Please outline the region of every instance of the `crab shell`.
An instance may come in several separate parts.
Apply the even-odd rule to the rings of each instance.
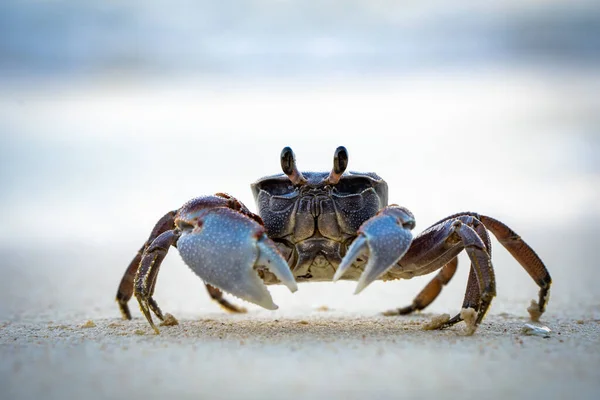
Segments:
[[[328,173],[308,172],[303,174],[307,181],[301,186],[294,186],[286,175],[281,174],[262,178],[251,186],[259,213],[263,221],[268,237],[274,241],[291,268],[297,281],[324,281],[331,280],[348,247],[356,237],[360,226],[387,205],[387,183],[374,173],[361,173],[351,172],[343,175],[335,186],[327,182]],[[265,283],[276,283],[269,274],[265,274]],[[354,279],[349,275],[345,279]]]

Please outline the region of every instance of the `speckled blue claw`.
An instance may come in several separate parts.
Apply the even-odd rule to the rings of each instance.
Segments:
[[[399,261],[409,248],[412,241],[412,235],[411,231],[415,225],[414,217],[407,209],[393,205],[383,209],[375,216],[365,222],[358,231],[358,235],[349,248],[333,277],[333,281],[339,280],[358,258],[362,256],[368,256],[368,261],[355,289],[355,294],[359,293],[375,280],[390,269]]]
[[[271,310],[277,309],[268,290],[258,275],[256,268],[264,268],[273,274],[294,293],[297,289],[297,284],[287,263],[280,254],[274,244],[266,235],[262,226],[255,221],[233,210],[225,208],[218,208],[205,213],[194,224],[183,230],[177,246],[183,260],[203,281],[235,296]]]

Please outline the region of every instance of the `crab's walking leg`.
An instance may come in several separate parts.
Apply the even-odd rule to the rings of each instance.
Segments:
[[[166,231],[174,229],[174,217],[177,211],[171,211],[164,215],[155,225],[148,239],[143,245],[130,263],[125,272],[120,283],[116,296],[116,300],[119,306],[123,319],[131,320],[131,314],[127,303],[132,297],[134,289],[134,280],[145,250],[159,235]]]
[[[391,310],[385,311],[383,314],[387,316],[402,315],[406,315],[416,311],[422,310],[433,302],[441,292],[443,286],[447,285],[454,275],[457,269],[458,262],[458,258],[455,257],[441,269],[439,273],[428,283],[414,299],[411,305]]]
[[[440,271],[426,286],[416,297],[411,305],[393,310],[385,311],[384,315],[389,316],[410,314],[415,311],[422,310],[432,303],[441,292],[443,286],[447,285],[457,270],[458,259],[456,257],[447,264]],[[471,265],[465,297],[463,303],[463,309],[473,308],[477,312],[480,302],[480,296],[477,276],[472,265]],[[472,216],[465,215],[456,218],[456,219],[473,228],[482,240],[489,255],[491,258],[491,242],[488,233],[484,226],[479,220]],[[443,326],[449,326],[461,321],[460,312]],[[478,315],[483,317],[483,313]]]
[[[448,217],[438,222],[438,224],[448,220],[457,219],[463,219],[469,217],[481,222],[487,230],[491,231],[497,239],[519,263],[536,283],[539,287],[538,301],[533,300],[531,305],[528,309],[530,316],[533,321],[538,321],[545,310],[549,297],[549,292],[552,281],[550,274],[541,259],[535,252],[521,237],[505,224],[491,217],[471,212],[462,212]],[[466,303],[468,295],[472,301],[476,296],[473,290],[468,289],[473,287],[471,276],[467,286]],[[488,247],[488,252],[491,252],[491,246],[488,239],[485,239],[480,230],[476,229]]]
[[[486,244],[474,229],[459,219],[455,219],[436,224],[419,235],[413,242],[408,251],[399,263],[400,271],[404,268],[416,271],[420,275],[442,267],[451,261],[464,249],[470,258],[473,272],[476,279],[478,292],[478,303],[476,309],[479,313],[475,325],[479,323],[487,311],[496,292],[495,285],[495,278],[490,257],[486,249]]]
[[[478,217],[484,225],[491,231],[498,240],[521,265],[536,283],[540,287],[537,304],[533,301],[532,306],[527,309],[533,321],[538,321],[545,310],[549,297],[549,292],[552,281],[549,272],[540,258],[530,246],[517,234],[505,224],[493,218],[482,215]]]
[[[151,309],[160,320],[164,319],[162,313],[154,299],[152,297],[158,272],[161,264],[167,254],[170,247],[175,245],[181,233],[176,230],[170,230],[163,233],[156,238],[144,252],[138,271],[135,277],[134,288],[134,292],[140,306],[141,310],[152,327],[158,335],[159,331],[153,322],[150,312]]]
[[[230,312],[235,313],[245,313],[247,312],[246,308],[242,307],[236,305],[231,303],[223,297],[223,292],[219,289],[215,287],[208,284],[205,284],[207,290],[211,298],[217,302],[224,309]]]
[[[462,308],[464,310],[471,308],[477,312],[479,311],[480,299],[480,294],[479,287],[475,270],[471,264],[471,266],[464,298]],[[489,256],[491,257],[491,252],[492,250],[490,237],[484,225],[479,220],[472,216],[462,216],[457,218],[470,226],[472,226],[484,243]],[[449,327],[463,320],[461,313],[460,312],[440,327],[442,328]],[[476,323],[480,323],[484,315],[483,313],[478,313]]]

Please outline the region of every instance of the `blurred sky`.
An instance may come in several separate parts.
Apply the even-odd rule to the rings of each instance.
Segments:
[[[403,204],[415,213],[419,230],[450,213],[472,209],[502,219],[538,247],[579,254],[585,265],[569,266],[575,275],[584,270],[590,278],[594,261],[578,249],[596,246],[600,212],[600,6],[595,2],[542,1],[485,3],[426,1],[218,1],[140,2],[4,1],[0,4],[0,237],[6,276],[27,284],[33,275],[20,270],[33,267],[23,258],[42,249],[80,249],[90,259],[111,251],[116,252],[119,265],[108,267],[102,278],[113,284],[158,217],[197,195],[226,191],[255,209],[248,184],[261,176],[279,172],[279,154],[284,145],[294,148],[300,169],[330,170],[334,148],[343,144],[350,152],[350,170],[375,171],[389,181],[391,202]],[[65,262],[86,277],[98,277],[65,256]],[[11,279],[5,279],[5,292],[14,294]]]

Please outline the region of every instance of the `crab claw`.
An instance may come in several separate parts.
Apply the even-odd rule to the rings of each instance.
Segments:
[[[287,263],[280,254],[274,244],[266,235],[262,226],[255,221],[236,211],[226,208],[216,208],[203,212],[201,216],[190,214],[181,216],[186,220],[180,224],[182,234],[177,243],[178,250],[184,262],[205,282],[242,299],[271,310],[277,309],[268,290],[259,277],[255,268],[264,268],[273,274],[294,293],[297,289],[297,284]]]
[[[412,241],[412,234],[410,230],[414,228],[415,222],[413,215],[407,209],[393,205],[383,209],[376,215],[362,224],[358,231],[358,235],[349,248],[333,277],[333,281],[340,279],[344,274],[360,256],[368,256],[368,261],[355,290],[355,294],[359,293],[371,283],[394,266],[407,251]]]

